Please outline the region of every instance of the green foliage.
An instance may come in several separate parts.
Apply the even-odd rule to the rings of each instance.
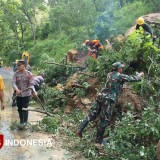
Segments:
[[[135,119],[133,115],[133,110],[130,110],[130,112],[123,114],[123,118],[121,120],[117,118],[117,119],[114,131],[110,130],[109,139],[106,148],[106,152],[111,153],[106,157],[109,159],[114,159],[116,156],[120,159],[137,159],[135,160],[144,159],[153,159],[155,156],[155,147],[157,142],[159,138],[160,127],[158,122],[159,118],[158,113],[159,115],[159,102],[156,100],[159,95],[159,79],[158,81],[159,66],[158,61],[159,63],[159,50],[150,43],[151,39],[149,35],[144,35],[141,30],[136,32],[135,32],[130,36],[128,40],[124,42],[122,48],[118,51],[111,51],[107,54],[104,54],[99,57],[97,61],[92,59],[88,59],[88,69],[93,72],[97,72],[98,76],[104,82],[106,78],[106,73],[111,70],[111,64],[118,60],[122,62],[125,62],[127,67],[130,62],[138,59],[139,53],[144,53],[141,56],[141,60],[145,60],[143,66],[150,75],[146,75],[146,79],[141,82],[135,83],[134,86],[135,90],[139,92],[143,97],[149,97],[154,94],[153,99],[151,98],[142,114],[142,119]],[[96,151],[92,145],[95,135],[95,131],[91,133],[89,128],[89,133],[84,135],[84,141],[83,143],[76,140],[74,149],[81,151],[83,151],[84,155],[89,159],[104,159],[104,156],[98,158]],[[77,89],[73,89],[72,92],[73,96],[75,94],[81,97],[85,95],[85,90]],[[73,137],[74,133],[73,131],[67,128],[65,131],[69,137]],[[78,123],[77,118],[82,119],[78,114],[76,116],[72,114],[72,120]],[[126,66],[126,72],[133,73],[133,71],[131,72]],[[79,81],[83,84],[85,82],[83,78]],[[89,85],[85,83],[86,87]]]
[[[69,76],[70,76],[73,70],[71,70],[73,69],[69,67],[65,67],[61,66],[61,67],[57,65],[58,66],[49,66],[46,72],[46,79],[45,79],[47,83],[51,86],[54,86],[59,83],[64,84]]]
[[[91,85],[87,82],[85,82],[81,85],[86,89],[88,89]]]
[[[46,66],[43,65],[46,60],[50,62],[56,61],[57,62],[61,62],[65,57],[68,50],[75,47],[75,45],[65,34],[61,33],[61,35],[57,35],[57,37],[50,37],[51,38],[44,41],[39,40],[34,47],[29,50],[29,52],[31,55],[31,64],[41,67],[41,68]]]
[[[73,67],[50,66],[50,64],[46,64],[45,61],[56,62],[62,63],[66,56],[66,52],[72,48],[79,48],[84,39],[99,38],[102,42],[111,35],[124,34],[127,29],[132,26],[136,18],[143,15],[159,9],[159,0],[140,1],[136,0],[122,1],[103,0],[95,1],[89,0],[51,1],[45,6],[44,1],[40,0],[21,1],[21,3],[15,0],[12,1],[8,0],[6,1],[0,1],[0,31],[1,35],[0,44],[1,50],[0,55],[6,63],[10,64],[17,59],[21,59],[21,54],[25,48],[31,55],[31,65],[37,66],[37,70],[44,70],[46,75],[46,83],[50,86],[54,86],[58,83],[65,83],[67,79],[73,72]],[[118,61],[126,64],[125,73],[134,74],[135,70],[141,71],[145,71],[145,79],[141,82],[135,83],[133,86],[136,91],[139,92],[146,102],[146,107],[142,114],[142,119],[135,119],[133,115],[132,111],[124,114],[121,120],[117,119],[114,131],[110,130],[110,135],[106,148],[108,156],[99,156],[93,146],[96,130],[89,126],[82,142],[74,137],[76,128],[69,127],[65,127],[64,131],[69,137],[75,139],[75,143],[74,150],[82,151],[87,159],[119,159],[124,160],[155,159],[155,147],[157,142],[160,138],[160,120],[159,116],[160,112],[159,108],[160,80],[159,82],[160,68],[160,51],[156,46],[159,42],[157,41],[153,46],[151,37],[143,34],[142,29],[130,35],[128,39],[120,43],[117,42],[113,44],[113,50],[107,52],[99,56],[97,61],[89,58],[87,63],[89,72],[95,72],[102,83],[106,81],[106,75],[111,69],[111,64]],[[69,99],[64,92],[58,91],[53,88],[45,86],[39,91],[39,95],[44,103],[47,111],[51,112],[56,108],[61,108],[65,107]],[[60,118],[56,117],[45,117],[40,124],[41,128],[50,133],[55,133],[60,125]],[[82,112],[77,109],[70,116],[62,115],[64,120],[76,126],[84,116]],[[86,96],[87,90],[90,86],[82,77],[79,82],[84,88],[74,88],[70,91],[70,95],[77,95],[80,97]],[[136,68],[128,68],[131,63],[136,61],[142,63]]]
[[[51,26],[53,33],[57,32],[59,33],[64,31],[66,32],[68,36],[72,37],[73,33],[76,32],[77,37],[81,36],[82,32],[84,36],[86,33],[88,36],[91,32],[91,28],[93,25],[97,15],[95,11],[95,9],[91,0],[87,1],[84,0],[80,1],[76,0],[72,0],[68,3],[64,1],[59,2],[50,10],[50,14],[49,18],[51,22]],[[57,18],[58,16],[58,20]]]
[[[88,71],[92,72],[96,72],[97,70],[97,61],[91,57],[90,56],[87,60],[87,67]]]
[[[136,1],[133,3],[128,3],[124,5],[122,6],[124,7],[119,8],[119,3],[120,2],[116,1],[117,2],[108,0],[106,2],[106,8],[105,12],[102,12],[97,19],[95,26],[95,34],[100,40],[104,41],[104,40],[112,35],[124,34],[133,24],[135,20],[136,19],[142,15],[144,15],[150,13],[152,10],[152,8],[148,6],[149,5],[141,1]],[[130,12],[132,9],[132,14],[130,14]],[[111,5],[108,5],[109,4]]]
[[[45,108],[46,106],[47,111],[51,112],[56,108],[64,108],[62,107],[66,106],[68,99],[62,91],[59,91],[53,88],[48,87],[44,86],[43,86],[39,92],[39,97],[41,97],[41,98],[44,102]]]
[[[12,129],[12,131],[17,129],[19,125],[19,122],[15,121],[13,121],[10,126],[11,127],[9,127],[11,131]]]
[[[73,111],[71,115],[63,115],[63,120],[68,124],[72,124],[71,127],[65,127],[64,132],[64,134],[68,136],[70,138],[74,139],[74,143],[72,142],[71,141],[67,142],[65,146],[72,151],[82,151],[85,157],[89,159],[98,159],[98,155],[96,151],[94,145],[93,147],[93,143],[92,139],[94,138],[95,134],[95,132],[93,128],[89,127],[88,133],[84,134],[83,135],[83,141],[76,137],[75,136],[75,130],[77,126],[83,119],[85,115],[84,114],[80,109],[77,109]],[[68,146],[68,143],[70,144],[71,143],[73,145]],[[65,139],[66,141],[66,138]]]
[[[156,11],[159,12],[160,4],[160,0],[153,0],[155,1],[149,0],[144,0],[145,4],[146,2],[150,7],[151,5],[151,9],[152,8],[155,13]]]
[[[141,96],[148,98],[152,95],[156,96],[157,97],[158,97],[159,85],[159,83],[158,85],[156,80],[155,82],[144,79],[140,82],[134,83],[133,86],[134,90],[140,93]]]
[[[144,15],[151,12],[151,8],[146,4],[141,1],[136,1],[135,3],[131,3],[127,5],[126,5],[120,9],[115,11],[114,15],[115,19],[112,25],[112,28],[110,30],[111,32],[109,33],[113,33],[115,35],[125,33],[132,24],[133,26],[133,24],[135,20],[136,19],[142,15]],[[130,14],[130,11],[132,11],[132,14]]]
[[[58,118],[52,117],[44,117],[40,123],[39,121],[39,127],[43,130],[49,133],[53,133],[53,134],[57,132],[59,124],[59,122]]]
[[[98,58],[97,65],[97,69],[96,67],[97,71],[97,75],[102,82],[103,82],[107,79],[106,78],[107,73],[111,71],[112,69],[111,67],[113,63],[117,61],[117,58],[120,62],[122,58],[121,57],[122,55],[120,53],[112,51],[109,51],[111,52],[102,55]]]
[[[156,155],[155,148],[158,141],[160,137],[160,127],[159,123],[160,117],[158,116],[159,112],[157,114],[155,111],[156,107],[155,109],[154,103],[151,103],[153,104],[146,107],[142,114],[142,119],[134,119],[134,118],[133,114],[129,112],[124,114],[123,113],[123,118],[119,121],[116,122],[114,130],[114,134],[111,130],[109,137],[110,137],[106,146],[106,151],[111,153],[111,155],[117,155],[117,158],[122,159],[138,160],[141,159],[153,159]]]
[[[85,90],[84,90],[80,88],[75,88],[73,92],[75,94],[79,97],[84,97],[86,95]]]
[[[40,39],[44,40],[42,39],[47,39],[49,34],[51,33],[50,24],[51,23],[48,22],[44,23],[41,27],[40,29],[39,27],[39,31]]]
[[[2,39],[1,44],[1,54],[8,53],[5,56],[7,62],[8,56],[10,60],[11,58],[12,50],[22,53],[24,49],[28,50],[31,55],[31,64],[37,66],[42,67],[43,62],[41,59],[47,55],[52,59],[53,57],[57,61],[61,61],[63,56],[69,49],[74,48],[79,48],[81,43],[86,39],[93,38],[98,38],[102,40],[102,43],[108,37],[113,34],[123,33],[132,25],[134,20],[141,15],[149,13],[153,6],[147,6],[153,2],[150,2],[146,4],[138,1],[123,1],[123,4],[120,8],[119,1],[103,0],[98,2],[89,0],[89,1],[84,0],[79,2],[78,0],[73,0],[69,2],[64,1],[49,2],[46,7],[42,1],[31,1],[24,1],[20,3],[17,1],[6,1],[2,3],[1,7],[2,9],[0,19],[3,23],[1,23]],[[37,39],[42,39],[46,41],[37,41]],[[129,14],[131,9],[134,13]],[[6,40],[5,35],[10,41]],[[158,0],[153,3],[157,4]],[[13,59],[17,59],[16,55]]]

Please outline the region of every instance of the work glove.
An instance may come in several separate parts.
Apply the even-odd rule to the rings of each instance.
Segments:
[[[33,92],[32,95],[36,97],[38,94],[37,92]]]
[[[136,74],[137,76],[142,78],[143,76],[144,78],[144,72],[139,72],[141,73],[136,72]]]
[[[89,48],[90,51],[93,52],[98,52],[96,51],[98,50],[94,49]]]

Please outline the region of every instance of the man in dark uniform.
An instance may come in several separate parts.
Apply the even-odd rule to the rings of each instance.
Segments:
[[[90,110],[89,111],[88,115],[79,126],[77,130],[76,135],[80,138],[82,138],[82,133],[84,129],[88,124],[89,122],[95,120],[99,114],[100,116],[100,121],[98,125],[97,132],[96,141],[96,145],[102,146],[101,145],[103,141],[103,136],[105,132],[105,128],[109,126],[110,124],[111,118],[113,114],[115,106],[115,103],[118,96],[122,90],[123,84],[126,82],[134,82],[141,81],[142,76],[144,76],[144,73],[142,72],[140,73],[136,76],[129,76],[125,74],[122,74],[122,68],[125,66],[119,62],[115,62],[117,63],[112,64],[112,72],[108,73],[106,82],[105,86],[98,95]]]
[[[152,33],[153,35],[151,27],[147,24],[145,22],[143,18],[141,16],[139,19],[138,17],[136,28],[137,31],[140,27],[142,27],[144,31],[149,33],[151,36],[152,38]]]

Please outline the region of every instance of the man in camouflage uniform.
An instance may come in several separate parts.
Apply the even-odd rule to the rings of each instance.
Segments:
[[[105,86],[98,95],[90,110],[89,111],[88,115],[79,126],[77,131],[76,134],[79,138],[82,138],[82,133],[84,129],[88,124],[89,122],[95,120],[99,114],[100,116],[100,121],[98,125],[97,132],[96,140],[96,144],[101,145],[103,141],[103,136],[105,132],[105,128],[110,125],[111,118],[113,114],[117,97],[120,93],[122,90],[123,84],[126,82],[134,82],[141,81],[142,76],[144,76],[144,73],[142,72],[135,76],[129,76],[125,74],[122,74],[122,68],[125,66],[119,62],[115,62],[117,63],[112,64],[112,72],[108,73],[106,82]]]

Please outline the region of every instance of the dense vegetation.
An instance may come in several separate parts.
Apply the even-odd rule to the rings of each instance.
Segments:
[[[13,61],[21,58],[21,53],[26,49],[31,55],[31,65],[35,68],[34,72],[41,70],[46,71],[46,81],[48,86],[41,89],[39,95],[43,100],[48,111],[51,112],[56,108],[60,108],[59,114],[55,118],[45,117],[40,125],[45,131],[53,133],[60,131],[67,135],[69,140],[74,137],[75,141],[69,149],[78,151],[82,151],[86,158],[91,159],[116,159],[125,160],[156,159],[155,147],[160,137],[160,84],[160,50],[153,44],[150,36],[140,32],[135,32],[122,42],[115,42],[112,50],[101,55],[96,62],[91,59],[88,60],[88,70],[96,75],[100,80],[100,87],[105,81],[106,73],[110,71],[112,63],[118,60],[126,64],[125,73],[135,74],[135,71],[145,71],[145,77],[143,81],[133,85],[134,90],[142,97],[145,102],[145,107],[141,119],[134,119],[131,109],[120,118],[116,119],[114,130],[110,130],[109,135],[110,138],[105,148],[108,154],[104,156],[99,156],[93,146],[95,134],[92,128],[88,129],[83,141],[75,138],[75,128],[84,115],[80,109],[76,108],[70,116],[63,114],[63,110],[70,100],[70,96],[86,97],[90,86],[86,81],[86,76],[82,76],[77,80],[84,88],[68,88],[63,91],[58,91],[54,88],[56,84],[60,83],[65,85],[71,75],[77,71],[70,67],[65,67],[53,66],[43,63],[47,60],[51,61],[62,62],[68,50],[76,47],[79,51],[83,50],[81,45],[85,39],[99,38],[105,46],[105,38],[114,37],[119,34],[123,34],[133,25],[136,18],[142,15],[158,11],[160,7],[160,0],[114,0],[50,0],[46,1],[40,0],[0,0],[0,18],[1,22],[0,27],[1,36],[0,43],[0,55],[4,60],[7,65],[11,65]],[[72,125],[64,129],[62,126],[62,121]],[[63,121],[59,116],[63,116]],[[136,67],[132,67],[136,64]]]
[[[123,44],[119,44],[122,48],[109,54],[106,54],[99,57],[97,63],[93,60],[89,59],[88,65],[89,65],[88,69],[92,72],[96,71],[96,76],[100,78],[102,86],[106,78],[106,72],[110,71],[111,64],[117,60],[123,61],[128,66],[132,62],[141,62],[136,64],[136,68],[131,67],[125,67],[125,72],[131,74],[135,74],[135,70],[143,70],[145,73],[145,77],[142,82],[134,83],[133,87],[136,92],[140,95],[145,103],[145,107],[142,113],[142,117],[135,120],[133,107],[131,104],[127,104],[128,112],[123,114],[119,117],[117,117],[114,129],[115,130],[109,129],[109,134],[105,133],[110,137],[106,146],[107,156],[108,160],[111,159],[127,159],[131,160],[148,159],[156,159],[156,145],[160,137],[159,135],[160,131],[159,119],[160,109],[159,110],[160,105],[159,100],[160,96],[160,92],[159,87],[160,87],[159,78],[160,73],[159,68],[160,67],[159,60],[160,62],[159,56],[160,50],[151,43],[151,37],[143,35],[142,33],[134,32]],[[48,100],[46,104],[48,111],[53,111],[56,107],[61,108],[61,111],[63,111],[64,107],[70,100],[68,94],[77,95],[81,97],[87,97],[88,93],[87,91],[89,84],[84,85],[86,80],[85,75],[78,79],[78,83],[85,87],[80,89],[76,88],[72,88],[71,90],[66,89],[62,91],[58,91],[55,89],[45,88],[41,90],[41,94],[44,98]],[[86,134],[82,141],[76,140],[74,146],[75,147],[71,147],[72,150],[76,148],[76,150],[84,151],[84,155],[89,158],[94,159],[102,159],[107,157],[105,156],[98,156],[93,146],[93,142],[95,135],[95,129],[93,133],[93,128],[89,127],[87,130]],[[80,120],[82,120],[85,116],[78,107],[69,117],[63,115],[64,119],[59,120],[57,124],[60,131],[62,129],[60,123],[63,123],[63,121],[68,121],[69,124],[73,124],[65,130],[65,134],[71,137],[75,136],[76,127]],[[59,80],[61,78],[60,82],[65,85],[67,81],[63,81],[61,76],[57,76],[58,72],[60,75],[62,72],[67,73],[63,78],[66,78],[70,76],[70,72],[66,71],[62,68],[58,71],[52,67],[52,82],[51,86],[54,86]],[[141,55],[141,59],[139,60],[139,54]],[[137,47],[135,51],[135,44]],[[60,111],[59,114],[63,114]]]
[[[43,0],[29,0],[31,1],[23,0],[0,0],[0,8],[1,6],[0,17],[1,22],[0,29],[1,35],[0,44],[1,49],[0,54],[6,62],[10,64],[13,60],[18,59],[23,51],[26,50],[30,53],[32,58],[31,63],[39,67],[43,60],[53,58],[59,61],[67,51],[72,48],[81,48],[81,44],[85,39],[96,38],[100,39],[104,44],[105,42],[104,40],[112,35],[123,34],[131,26],[132,26],[136,18],[142,15],[154,12],[159,9],[159,0],[154,1],[122,0],[99,0],[101,1],[93,0],[84,0],[80,1],[76,0],[48,0],[48,2]],[[133,14],[129,14],[131,9]]]

